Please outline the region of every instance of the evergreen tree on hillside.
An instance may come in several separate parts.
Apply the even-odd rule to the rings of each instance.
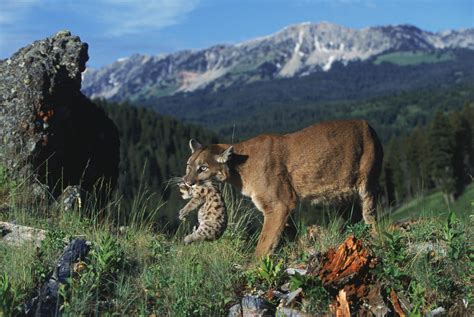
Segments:
[[[465,119],[469,126],[469,132],[470,143],[468,140],[465,144],[467,156],[464,160],[467,161],[468,170],[467,174],[468,182],[474,181],[474,103],[468,104],[470,103],[466,102],[461,115]]]
[[[429,131],[429,137],[430,151],[431,155],[430,159],[431,174],[435,183],[442,191],[447,202],[449,203],[453,201],[455,197],[457,180],[453,164],[454,162],[455,139],[452,127],[447,117],[441,112],[437,112]]]
[[[454,138],[454,147],[453,164],[455,180],[455,190],[454,195],[457,197],[462,193],[465,187],[470,181],[470,168],[469,163],[471,152],[472,137],[470,124],[465,117],[464,118],[460,112],[454,112],[450,118],[450,122],[453,128]]]
[[[405,177],[403,169],[403,154],[400,150],[400,142],[394,138],[389,143],[386,150],[385,161],[385,173],[386,179],[384,180],[390,182],[385,185],[387,191],[386,193],[389,204],[395,203],[397,205],[401,203],[406,197]]]
[[[405,148],[408,168],[408,173],[407,177],[409,180],[409,185],[411,197],[414,197],[421,192],[432,187],[429,176],[430,170],[429,162],[427,158],[430,157],[428,140],[423,128],[417,126],[409,135],[405,140],[406,144]]]

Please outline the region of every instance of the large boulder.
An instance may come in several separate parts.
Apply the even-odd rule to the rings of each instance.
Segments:
[[[104,112],[81,93],[81,74],[85,69],[85,65],[88,58],[88,45],[67,31],[62,31],[51,37],[33,43],[21,49],[9,58],[0,62],[0,164],[12,178],[29,179],[38,185],[32,188],[44,188],[45,184],[54,195],[59,195],[66,186],[80,184],[82,188],[89,191],[98,180],[103,179],[114,185],[118,175],[119,151],[119,138],[117,128]]]

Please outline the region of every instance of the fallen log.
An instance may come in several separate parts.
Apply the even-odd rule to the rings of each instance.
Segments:
[[[90,249],[89,243],[83,239],[74,239],[64,250],[55,267],[47,280],[41,288],[39,294],[26,304],[25,314],[28,316],[57,316],[61,305],[61,299],[59,295],[59,289],[61,285],[67,285],[73,271],[75,264],[86,257]]]

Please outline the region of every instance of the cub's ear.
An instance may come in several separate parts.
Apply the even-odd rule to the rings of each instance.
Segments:
[[[193,139],[190,139],[189,144],[189,146],[192,152],[193,153],[198,150],[204,147],[203,146],[202,144],[201,144],[197,141]]]
[[[216,157],[215,158],[218,163],[226,163],[229,159],[231,155],[232,153],[233,155],[233,146],[229,146],[226,150],[221,153],[222,154],[216,155]]]

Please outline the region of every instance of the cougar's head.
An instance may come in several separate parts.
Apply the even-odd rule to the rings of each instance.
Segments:
[[[188,186],[201,183],[205,181],[214,179],[220,181],[226,181],[229,177],[229,168],[227,164],[233,152],[233,146],[224,147],[220,145],[214,145],[204,146],[195,140],[191,139],[189,143],[192,153],[187,162],[186,173],[183,179]]]

